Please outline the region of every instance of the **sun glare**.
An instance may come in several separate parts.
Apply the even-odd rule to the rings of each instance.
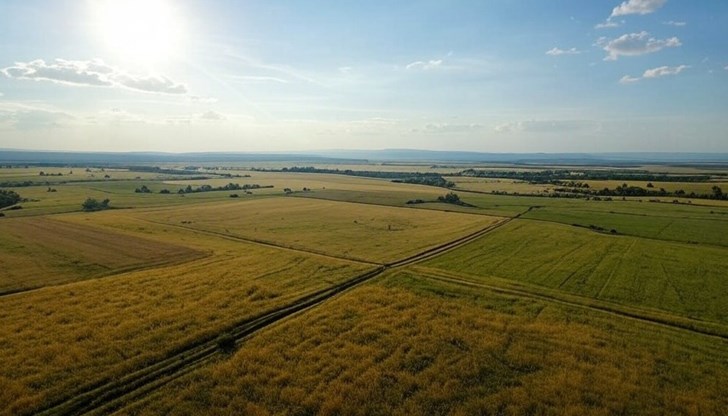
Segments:
[[[98,28],[99,34],[107,47],[121,58],[134,61],[138,64],[151,65],[167,59],[178,51],[181,43],[182,26],[181,19],[169,2],[162,0],[99,0],[95,5],[95,17]]]

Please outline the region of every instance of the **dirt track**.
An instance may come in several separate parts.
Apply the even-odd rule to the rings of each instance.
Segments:
[[[274,323],[301,311],[314,307],[339,294],[371,279],[388,270],[412,264],[438,255],[468,243],[504,225],[513,219],[508,218],[465,236],[431,248],[409,257],[379,266],[371,271],[359,275],[347,281],[301,298],[288,305],[277,308],[258,316],[239,322],[216,336],[205,338],[175,351],[164,359],[119,378],[100,383],[85,390],[72,392],[66,397],[55,401],[40,409],[35,409],[34,414],[51,415],[107,414],[138,398],[226,353],[220,346],[223,337],[227,343],[240,344],[250,335]]]

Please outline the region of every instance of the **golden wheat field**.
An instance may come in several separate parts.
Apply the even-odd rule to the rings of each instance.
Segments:
[[[220,415],[317,414],[402,414],[454,415],[479,414],[560,414],[583,415],[632,414],[719,414],[728,404],[724,388],[728,378],[727,345],[705,336],[689,336],[667,329],[593,312],[578,311],[556,303],[523,298],[429,280],[405,271],[384,277],[337,298],[320,309],[274,327],[249,342],[232,357],[174,381],[139,404],[117,413],[128,415],[183,414],[211,413]]]
[[[376,262],[392,261],[488,226],[503,219],[497,217],[417,210],[311,199],[282,197],[214,204],[199,205],[171,210],[142,211],[134,217],[150,222],[186,227],[191,229],[268,242],[285,246],[318,252],[337,257]]]
[[[88,386],[143,366],[169,354],[179,347],[204,337],[212,337],[236,323],[311,292],[352,277],[370,266],[300,253],[296,254],[235,241],[225,250],[191,262],[154,269],[123,273],[115,276],[56,286],[0,297],[0,363],[0,401],[5,414],[28,414],[46,401],[72,395]]]

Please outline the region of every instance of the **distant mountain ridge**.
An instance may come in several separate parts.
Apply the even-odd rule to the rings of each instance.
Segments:
[[[594,165],[604,164],[617,165],[625,165],[645,163],[693,164],[728,164],[728,153],[702,153],[648,152],[574,153],[493,153],[462,151],[446,151],[407,149],[351,150],[336,149],[299,152],[201,152],[179,153],[153,152],[73,152],[0,149],[0,163],[57,164],[76,164],[105,163],[112,164],[192,162],[204,163],[221,162],[261,162],[336,163],[397,162],[435,162],[537,164]]]

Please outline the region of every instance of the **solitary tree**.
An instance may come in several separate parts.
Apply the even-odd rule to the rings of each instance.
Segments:
[[[715,199],[723,199],[724,195],[721,188],[716,185],[717,186],[713,186],[712,189],[713,195]]]

